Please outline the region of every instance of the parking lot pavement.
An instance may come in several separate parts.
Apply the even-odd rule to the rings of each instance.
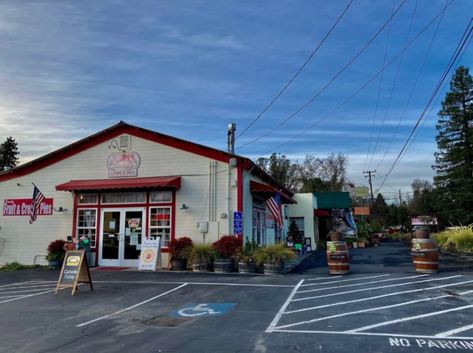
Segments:
[[[418,275],[409,274],[378,274],[369,276],[357,276],[352,278],[314,279],[302,279],[294,288],[266,330],[267,333],[276,334],[284,333],[286,338],[288,334],[313,336],[318,342],[330,342],[330,337],[346,348],[354,345],[358,339],[363,338],[366,351],[386,352],[404,350],[419,351],[423,349],[473,350],[473,276],[464,274]]]

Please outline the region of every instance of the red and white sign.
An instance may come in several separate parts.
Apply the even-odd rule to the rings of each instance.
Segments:
[[[135,152],[117,152],[112,154],[108,157],[107,166],[110,178],[121,177],[138,177],[138,169],[140,165],[141,161],[139,154]]]
[[[3,216],[29,216],[32,211],[32,198],[28,199],[8,199],[4,200],[3,205]],[[39,210],[37,214],[39,216],[48,216],[53,214],[53,198],[45,198],[40,204]]]
[[[417,216],[419,217],[415,217],[411,218],[411,223],[413,226],[418,225],[436,225],[438,224],[437,217],[425,216]]]

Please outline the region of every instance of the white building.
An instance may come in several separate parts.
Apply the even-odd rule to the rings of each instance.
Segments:
[[[105,130],[11,170],[0,173],[0,198],[3,208],[0,218],[0,264],[15,262],[26,264],[42,263],[48,244],[55,239],[76,238],[86,233],[90,238],[96,264],[100,266],[136,266],[142,237],[161,236],[164,255],[170,239],[185,236],[191,237],[194,242],[213,242],[223,235],[236,234],[263,244],[281,241],[283,232],[278,230],[270,213],[265,206],[265,201],[276,192],[280,192],[282,203],[295,203],[291,193],[253,163],[250,159],[120,122]],[[29,224],[33,182],[46,197],[35,222]],[[163,264],[167,263],[165,255]]]

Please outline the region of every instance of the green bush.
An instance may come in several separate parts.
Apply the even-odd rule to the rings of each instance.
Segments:
[[[441,248],[447,251],[462,251],[466,252],[473,253],[473,223],[468,226],[451,227],[442,232],[438,233],[432,235],[432,237]]]
[[[1,271],[7,272],[20,270],[25,269],[33,269],[43,267],[39,265],[24,265],[17,262],[11,262],[13,263],[8,263],[0,268],[0,272]]]
[[[295,255],[290,249],[281,244],[274,244],[259,248],[255,253],[254,258],[255,256],[255,261],[259,266],[265,263],[270,264],[278,264],[287,260],[294,259]]]

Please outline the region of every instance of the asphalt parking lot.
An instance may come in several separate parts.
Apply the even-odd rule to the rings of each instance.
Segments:
[[[56,297],[53,292],[58,273],[54,271],[19,271],[12,273],[0,273],[0,352],[7,352],[298,352],[415,352],[451,350],[473,350],[473,273],[469,271],[443,271],[433,275],[417,275],[400,254],[398,263],[392,261],[393,252],[404,250],[387,246],[354,252],[354,263],[351,274],[343,276],[329,276],[325,267],[313,259],[296,273],[278,277],[179,273],[149,273],[126,271],[91,271],[95,287],[93,293],[84,283],[75,296],[70,296],[70,289],[63,289]],[[368,271],[371,264],[373,271]]]

